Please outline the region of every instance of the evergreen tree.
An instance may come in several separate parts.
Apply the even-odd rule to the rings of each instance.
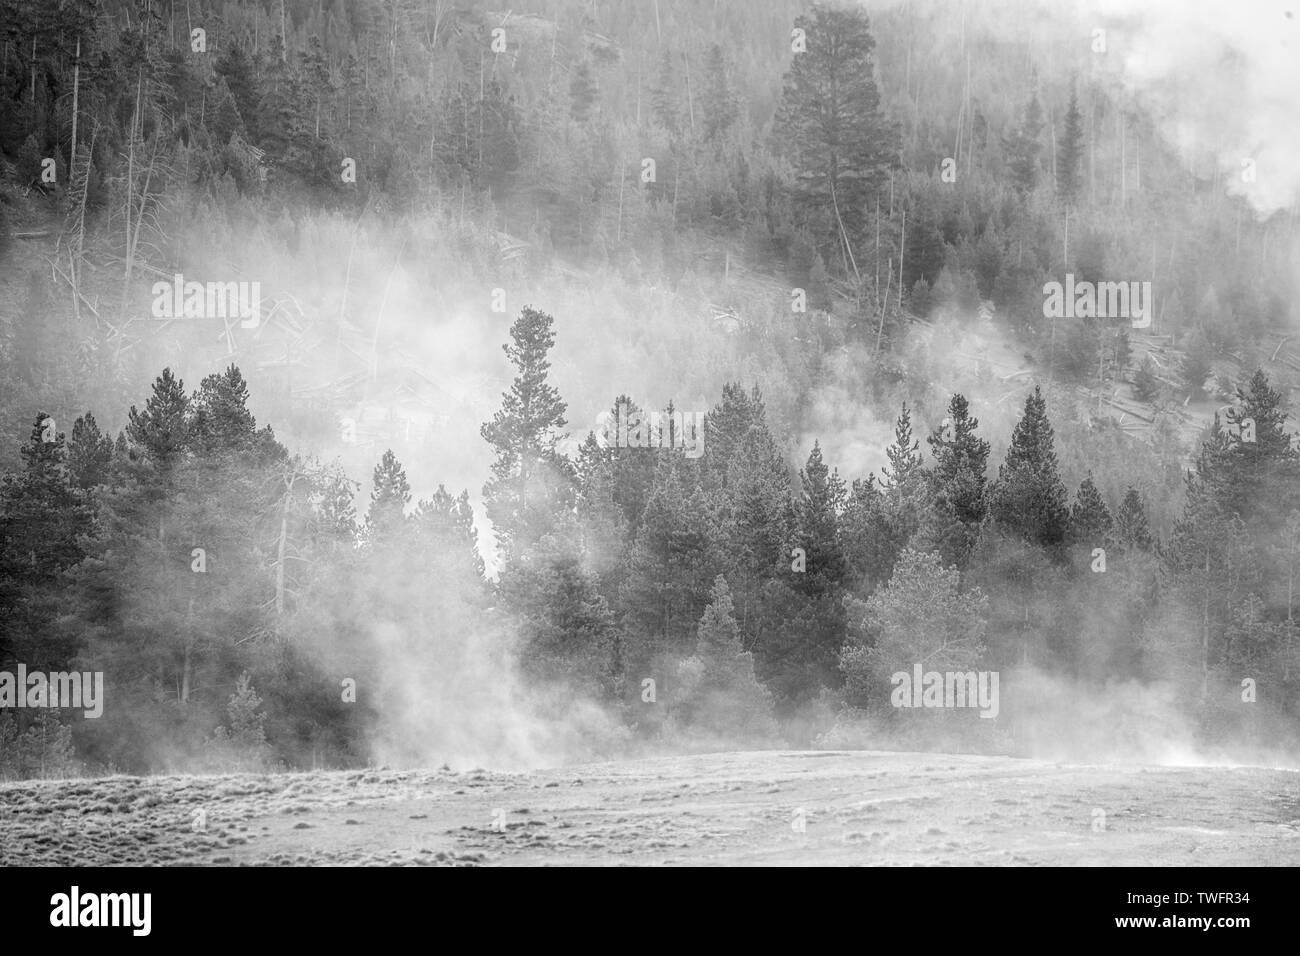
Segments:
[[[585,124],[590,117],[592,108],[595,102],[597,90],[589,63],[585,60],[578,64],[571,81],[569,89],[570,101],[570,117],[579,124]]]
[[[389,449],[385,451],[380,463],[375,467],[373,474],[373,486],[366,518],[367,534],[372,541],[390,540],[402,529],[406,522],[405,509],[411,498],[410,486],[403,468]]]
[[[650,90],[651,112],[656,123],[671,136],[676,136],[679,131],[680,98],[678,92],[679,72],[673,62],[673,53],[666,47],[662,53],[655,82]]]
[[[928,483],[918,440],[913,440],[909,407],[904,403],[895,427],[895,440],[885,451],[890,465],[882,469],[883,480],[881,484],[882,494],[880,505],[884,526],[885,549],[882,554],[888,568],[892,568],[897,556],[920,529],[930,508]]]
[[[837,524],[845,505],[845,484],[824,464],[819,445],[815,444],[800,478],[801,492],[793,499],[793,544],[803,551],[801,570],[790,570],[795,561],[788,558],[789,547],[780,552],[779,576],[790,581],[791,594],[777,592],[785,601],[779,621],[773,620],[756,646],[763,678],[783,708],[808,702],[821,688],[838,683],[837,656],[844,637],[843,581],[847,571]]]
[[[843,481],[823,463],[819,442],[815,442],[805,469],[800,471],[801,494],[794,501],[796,546],[805,549],[808,570],[797,578],[801,592],[817,597],[840,584],[845,573],[844,558],[838,537],[838,521],[845,504],[846,493]]]
[[[1129,486],[1116,513],[1113,532],[1115,540],[1124,548],[1148,551],[1153,547],[1153,539],[1150,531],[1145,507],[1140,494],[1135,488]]]
[[[1089,472],[1080,485],[1071,514],[1070,527],[1073,541],[1093,547],[1100,547],[1108,537],[1113,525],[1112,517]]]
[[[1047,417],[1046,406],[1039,387],[1035,386],[1034,392],[1027,397],[1023,416],[1014,428],[1010,447],[990,492],[990,510],[992,517],[1002,525],[1029,540],[1048,548],[1060,545],[1064,540],[1069,520],[1068,495],[1059,477],[1053,430]]]
[[[674,715],[684,726],[722,736],[729,740],[771,736],[776,729],[772,717],[772,696],[755,677],[753,656],[744,650],[729,588],[725,578],[719,574],[710,593],[710,601],[699,622],[695,655],[682,663],[679,672],[680,689],[674,696]]]
[[[84,416],[77,418],[73,425],[72,435],[67,452],[67,462],[70,478],[75,485],[83,490],[88,490],[99,485],[107,484],[110,480],[113,461],[113,441],[101,433],[93,415],[88,411]]]
[[[1083,151],[1083,124],[1082,115],[1078,104],[1077,89],[1072,85],[1069,103],[1064,121],[1064,129],[1058,145],[1057,156],[1056,183],[1058,196],[1066,205],[1072,205],[1078,197],[1080,189],[1080,168]]]
[[[1150,356],[1147,355],[1134,373],[1132,381],[1134,392],[1139,401],[1150,404],[1155,402],[1159,399],[1162,388],[1162,384],[1155,373],[1155,366]]]
[[[247,407],[249,394],[247,385],[238,368],[232,364],[223,372],[205,377],[192,400],[192,419],[189,431],[189,439],[195,450],[207,457],[218,456],[234,452],[252,451],[260,444],[263,450],[273,454],[284,451],[274,441],[269,428],[258,434],[255,419]]]
[[[667,654],[682,653],[708,600],[708,590],[716,558],[707,535],[706,503],[702,492],[687,493],[673,459],[665,457],[646,505],[640,527],[626,555],[617,608],[626,638],[625,664],[634,673],[651,668]]]
[[[982,522],[987,510],[985,491],[989,443],[974,434],[980,422],[969,414],[968,400],[959,393],[952,396],[947,409],[947,417],[938,429],[927,438],[934,462],[930,477],[934,487],[936,503],[951,509],[955,517],[968,525],[977,525]]]
[[[1033,191],[1038,182],[1040,155],[1042,150],[1041,135],[1044,126],[1043,111],[1036,93],[1033,93],[1027,105],[1020,124],[1010,136],[1004,139],[1004,146],[1014,188],[1022,197]]]
[[[903,403],[895,428],[895,441],[885,450],[890,466],[882,470],[885,479],[884,484],[885,489],[905,487],[921,474],[923,458],[919,451],[920,441],[913,441],[910,419],[910,412],[907,404]]]
[[[550,364],[547,356],[555,341],[552,316],[526,306],[509,331],[513,343],[502,347],[517,372],[510,391],[504,394],[502,407],[479,432],[496,450],[491,479],[483,489],[486,510],[501,548],[508,555],[517,546],[538,540],[552,524],[557,513],[568,509],[573,496],[571,464],[556,449],[564,434],[566,406],[555,388],[547,382]]]
[[[215,63],[215,69],[233,98],[239,116],[245,125],[250,125],[256,121],[258,104],[261,98],[254,66],[241,46],[236,42],[226,43]],[[256,130],[250,130],[256,138]]]
[[[994,296],[995,283],[1003,268],[1003,252],[1002,243],[991,219],[981,234],[975,248],[975,271],[979,293],[986,299]]]
[[[931,505],[923,517],[920,536],[915,545],[918,549],[938,551],[945,564],[965,565],[987,511],[985,487],[989,443],[975,435],[979,421],[970,415],[967,400],[959,393],[950,398],[945,421],[927,438],[935,463],[928,476]]]
[[[932,206],[927,202],[919,202],[916,207],[915,215],[908,215],[903,280],[909,288],[918,281],[924,280],[934,287],[945,264],[946,245]],[[940,296],[935,295],[936,302]]]
[[[141,450],[156,467],[165,472],[175,464],[189,443],[190,431],[190,400],[185,394],[183,382],[173,376],[170,368],[165,368],[153,385],[152,393],[141,413],[133,404],[129,412],[126,434],[132,445]]]
[[[484,565],[477,546],[477,537],[467,490],[463,490],[459,497],[454,497],[440,484],[432,498],[420,500],[413,516],[426,553],[431,555],[439,565],[448,565],[459,570],[462,578],[482,579]]]
[[[898,158],[898,133],[884,113],[874,75],[872,52],[875,44],[865,12],[856,8],[814,3],[810,14],[797,17],[794,25],[805,32],[807,51],[796,54],[785,77],[776,122],[777,133],[791,152],[801,198],[815,208],[825,211],[833,224],[836,209],[851,239],[860,236],[865,225],[865,213]]]
[[[25,467],[18,475],[6,475],[0,487],[0,621],[0,660],[22,660],[35,670],[46,662],[65,666],[71,647],[57,632],[54,624],[61,610],[58,589],[63,574],[83,559],[82,537],[91,531],[91,514],[79,489],[72,485],[66,464],[64,433],[51,433],[51,420],[43,412],[36,417],[28,441],[19,449]]]
[[[581,693],[610,698],[622,688],[622,661],[619,634],[614,625],[614,614],[599,588],[597,579],[585,567],[586,559],[569,533],[550,533],[539,542],[527,563],[516,563],[501,572],[500,589],[502,597],[521,623],[521,630],[527,637],[521,656],[526,671],[540,682],[569,687]]]
[[[351,544],[357,531],[357,517],[354,501],[357,484],[338,468],[333,468],[320,476],[316,504],[316,511],[321,534],[329,541],[336,544]]]
[[[720,44],[712,44],[706,55],[703,84],[700,97],[704,129],[704,139],[711,142],[722,139],[737,122],[739,111],[739,102],[733,87],[726,56]]]
[[[705,416],[705,454],[701,460],[704,464],[702,479],[711,489],[732,487],[737,467],[743,472],[756,469],[765,475],[764,481],[782,485],[788,485],[785,461],[767,425],[766,410],[759,387],[755,385],[747,395],[740,383],[726,383],[723,388],[722,399]]]

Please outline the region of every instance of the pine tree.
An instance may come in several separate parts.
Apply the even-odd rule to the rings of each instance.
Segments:
[[[1057,155],[1056,183],[1058,196],[1066,205],[1072,205],[1078,197],[1080,186],[1080,167],[1083,150],[1083,126],[1082,115],[1078,104],[1077,89],[1072,85],[1069,103],[1064,121],[1064,130],[1058,146]]]
[[[910,419],[910,412],[907,404],[903,403],[895,428],[895,441],[885,450],[890,466],[882,470],[885,480],[884,485],[886,489],[904,487],[920,475],[924,456],[919,453],[920,441],[913,441]]]
[[[933,209],[929,202],[919,202],[914,214],[908,217],[903,280],[909,288],[923,278],[933,288],[945,264],[946,244]]]
[[[695,655],[681,664],[679,681],[681,688],[674,698],[674,716],[685,726],[723,736],[728,739],[769,736],[776,729],[772,718],[772,696],[755,676],[753,656],[744,650],[729,587],[724,576],[715,579],[708,604],[699,622]]]
[[[650,91],[651,111],[656,123],[671,136],[676,136],[679,131],[680,98],[678,91],[678,83],[679,71],[673,63],[673,53],[666,47],[662,53],[656,80]]]
[[[705,479],[712,486],[727,486],[730,482],[729,474],[732,464],[747,456],[756,456],[757,461],[770,470],[785,474],[785,464],[767,425],[765,407],[759,387],[755,385],[747,395],[740,383],[727,383],[723,385],[722,399],[707,414],[705,420]]]
[[[483,578],[484,564],[477,547],[477,537],[467,490],[463,490],[459,497],[454,497],[440,484],[432,498],[420,500],[413,516],[423,543],[424,552],[440,559],[439,564],[453,567],[462,572],[462,578]]]
[[[133,404],[129,412],[126,434],[131,444],[142,451],[163,472],[172,468],[188,445],[190,437],[190,400],[185,394],[183,382],[175,377],[169,368],[165,368],[153,385],[152,394],[141,413]]]
[[[1204,394],[1205,383],[1213,368],[1214,352],[1213,346],[1200,330],[1194,330],[1183,342],[1183,354],[1179,363],[1179,375],[1192,397],[1199,400]]]
[[[504,394],[502,407],[479,433],[497,451],[491,478],[483,490],[486,509],[500,547],[507,554],[517,546],[534,542],[551,526],[557,514],[568,509],[573,496],[571,464],[557,450],[558,443],[568,436],[564,433],[566,405],[547,380],[550,364],[547,356],[555,341],[552,316],[526,306],[509,331],[513,342],[502,349],[518,371],[510,391]]]
[[[808,570],[796,578],[800,591],[811,596],[819,596],[841,584],[845,573],[844,558],[838,537],[838,521],[845,504],[846,492],[844,482],[823,461],[819,443],[815,443],[804,470],[800,471],[801,494],[794,501],[795,525],[795,544],[805,550]]]
[[[990,511],[993,518],[1005,527],[1029,540],[1046,547],[1055,547],[1064,541],[1069,521],[1068,495],[1059,477],[1054,444],[1054,433],[1046,414],[1046,404],[1039,387],[1035,386],[1034,392],[1027,397],[1023,416],[1014,428],[1010,447],[990,492]]]
[[[269,441],[274,444],[269,428],[259,435],[254,417],[247,407],[249,395],[247,384],[236,366],[231,365],[223,372],[205,377],[192,400],[193,415],[189,435],[192,444],[201,454],[210,457],[232,452],[251,451],[262,441]]]
[[[57,709],[40,709],[17,742],[21,763],[21,774],[28,778],[46,779],[70,776],[75,766],[75,750],[72,740],[72,727],[62,722]]]
[[[793,501],[792,544],[804,551],[801,571],[792,571],[791,549],[787,543],[778,554],[777,577],[782,586],[788,581],[791,594],[783,589],[777,592],[785,602],[779,614],[756,640],[755,648],[763,678],[783,708],[808,702],[823,687],[838,682],[836,660],[844,635],[843,583],[847,571],[838,525],[845,503],[845,484],[823,463],[820,446],[815,444],[806,466],[799,474],[801,489]]]
[[[1250,419],[1254,425],[1254,441],[1237,441],[1233,448],[1246,470],[1255,473],[1251,476],[1259,479],[1271,464],[1295,463],[1300,457],[1293,444],[1293,436],[1284,429],[1288,414],[1279,391],[1270,387],[1267,375],[1258,368],[1253,374],[1246,389],[1237,388],[1238,404],[1229,410],[1226,417],[1231,432],[1239,435],[1243,421]]]
[[[1004,147],[1008,160],[1013,186],[1022,197],[1033,191],[1039,180],[1039,160],[1042,149],[1041,136],[1044,124],[1042,108],[1036,93],[1033,93],[1027,105],[1020,124],[1010,136],[1004,139]]]
[[[642,522],[631,547],[627,550],[616,610],[624,628],[627,645],[625,661],[632,669],[649,667],[665,653],[682,652],[707,602],[714,558],[707,533],[706,502],[701,492],[689,493],[683,485],[676,462],[666,455],[646,504]]]
[[[947,409],[947,418],[927,439],[934,462],[930,477],[934,487],[936,501],[949,507],[956,518],[969,525],[979,525],[988,510],[985,492],[987,464],[990,450],[989,443],[974,434],[980,422],[970,415],[967,399],[959,393],[952,396]]]
[[[1140,401],[1150,404],[1158,401],[1163,386],[1156,374],[1154,362],[1148,354],[1134,373],[1132,381],[1135,395]]]
[[[390,540],[402,529],[406,522],[405,508],[411,498],[410,486],[403,468],[389,449],[385,451],[380,463],[375,467],[373,474],[373,486],[366,518],[367,536],[373,541]]]
[[[980,295],[991,299],[994,295],[995,284],[1003,269],[1003,253],[1002,244],[995,228],[994,221],[990,219],[980,236],[975,248],[975,271]]]
[[[945,563],[964,567],[977,538],[980,526],[987,512],[986,475],[989,443],[975,435],[979,420],[970,416],[967,400],[959,393],[950,398],[946,418],[927,439],[935,464],[928,474],[930,505],[925,511],[914,547],[920,550],[937,550]]]
[[[25,467],[17,475],[6,475],[0,485],[0,621],[0,660],[16,658],[35,668],[48,661],[64,665],[71,650],[55,625],[58,615],[67,609],[59,607],[58,585],[62,574],[84,558],[83,537],[91,531],[91,514],[79,489],[72,484],[67,468],[64,434],[51,432],[51,420],[43,412],[36,417],[28,440],[19,450]]]
[[[588,120],[597,95],[597,89],[591,71],[589,63],[584,60],[577,67],[572,78],[569,89],[570,101],[570,117],[579,124],[585,124]]]
[[[1080,484],[1072,511],[1070,523],[1072,540],[1078,543],[1098,547],[1102,545],[1109,535],[1113,525],[1112,517],[1089,472]]]
[[[836,209],[851,240],[863,233],[867,210],[898,157],[898,133],[883,111],[875,79],[872,52],[875,45],[864,11],[817,2],[809,14],[795,18],[795,26],[805,31],[807,51],[796,54],[783,81],[782,98],[775,121],[778,134],[791,152],[801,197],[812,206],[825,211],[833,224]]]
[[[357,517],[354,501],[357,483],[348,478],[341,468],[334,467],[319,477],[316,504],[317,520],[321,535],[334,544],[349,545],[353,542],[357,529]]]
[[[77,487],[86,490],[109,482],[113,463],[113,441],[101,433],[93,415],[88,412],[74,422],[67,453],[67,462],[70,478]]]
[[[1125,549],[1151,550],[1153,543],[1145,508],[1140,493],[1134,487],[1129,487],[1115,516],[1113,535],[1115,540]]]
[[[864,481],[855,479],[840,523],[841,537],[846,558],[847,580],[851,590],[860,593],[870,593],[881,583],[888,579],[896,559],[905,543],[890,524],[885,497],[874,474]]]
[[[254,65],[238,43],[232,42],[225,45],[215,64],[216,73],[222,78],[233,99],[239,116],[256,139],[257,133],[253,126],[257,119],[257,107],[261,97]]]
[[[739,119],[739,103],[733,87],[725,53],[719,44],[712,44],[707,52],[704,71],[704,80],[700,96],[705,140],[710,142],[722,139]]]
[[[550,533],[536,546],[527,563],[514,563],[500,573],[500,594],[520,624],[527,639],[520,656],[527,672],[546,684],[571,687],[577,692],[605,697],[617,694],[622,676],[620,636],[614,625],[614,614],[600,590],[595,576],[586,569],[586,559],[566,528],[564,533]]]

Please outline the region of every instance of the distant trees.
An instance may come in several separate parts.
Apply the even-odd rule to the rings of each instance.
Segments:
[[[25,661],[35,669],[44,666],[66,666],[74,649],[57,623],[62,611],[57,598],[66,574],[85,557],[83,537],[92,531],[93,514],[83,493],[68,471],[65,437],[53,419],[42,412],[35,417],[27,442],[19,449],[24,465],[22,472],[5,476],[0,486],[0,617],[5,623],[0,629],[0,662]]]
[[[441,488],[411,508],[411,481],[391,449],[376,464],[363,527],[357,526],[352,485],[340,471],[292,458],[252,416],[238,368],[208,376],[192,394],[166,369],[117,443],[100,433],[92,414],[77,419],[70,444],[39,415],[22,450],[25,469],[0,483],[0,601],[7,615],[0,656],[53,668],[92,660],[130,706],[89,724],[0,720],[0,774],[65,773],[77,761],[155,767],[188,741],[216,765],[273,765],[311,746],[345,761],[364,756],[366,735],[381,725],[399,751],[419,754],[429,740],[474,739],[468,713],[444,711],[435,725],[412,719],[411,702],[380,696],[352,712],[325,675],[346,672],[362,687],[414,680],[439,699],[502,702],[490,678],[508,665],[485,652],[509,629],[527,684],[616,705],[635,733],[681,739],[765,742],[825,693],[855,708],[884,708],[894,671],[1036,666],[1089,679],[1160,674],[1186,686],[1208,733],[1229,732],[1211,696],[1242,667],[1288,689],[1294,681],[1296,584],[1300,575],[1300,468],[1281,395],[1261,371],[1244,384],[1222,427],[1207,436],[1169,543],[1159,550],[1141,493],[1131,485],[1113,508],[1090,469],[1069,508],[1042,390],[1030,392],[995,481],[987,482],[989,447],[964,395],[952,395],[923,456],[904,402],[882,472],[846,487],[815,442],[793,485],[757,392],[729,384],[707,420],[706,456],[584,443],[575,466],[556,446],[565,404],[548,381],[551,317],[525,309],[506,348],[519,376],[484,433],[504,463],[484,492],[503,539],[496,581],[485,580],[469,496]],[[665,706],[652,709],[642,695],[657,684]]]
[[[967,398],[952,395],[943,422],[923,357],[910,352],[907,310],[968,322],[985,300],[1041,363],[1073,383],[1107,389],[1128,365],[1127,337],[1099,322],[1039,323],[1045,276],[1107,281],[1123,263],[1150,263],[1172,292],[1156,313],[1181,350],[1162,372],[1148,358],[1132,374],[1137,397],[1155,404],[1174,375],[1186,395],[1234,401],[1233,360],[1285,319],[1286,258],[1272,255],[1276,222],[1240,220],[1169,157],[1139,104],[1072,87],[1054,140],[1056,203],[1030,202],[1046,169],[1044,104],[1065,101],[1067,76],[1047,72],[1018,87],[1033,49],[989,62],[975,99],[944,36],[933,59],[876,85],[875,36],[895,51],[924,20],[909,9],[871,23],[855,8],[819,3],[793,24],[804,34],[773,103],[771,42],[790,25],[779,11],[718,4],[706,14],[728,37],[716,44],[671,13],[653,31],[632,4],[598,10],[607,45],[572,11],[541,5],[499,51],[485,46],[492,25],[472,5],[364,4],[240,6],[240,24],[208,34],[209,57],[186,51],[187,9],[0,0],[0,136],[10,225],[47,201],[74,233],[71,272],[32,270],[0,325],[0,407],[23,410],[2,428],[9,471],[0,488],[0,659],[102,662],[131,704],[131,717],[71,725],[78,751],[100,765],[155,766],[213,736],[243,673],[262,701],[273,762],[309,742],[339,761],[366,759],[367,730],[398,714],[341,701],[326,672],[373,682],[409,676],[375,669],[375,648],[397,649],[416,677],[446,696],[452,666],[507,632],[529,682],[615,702],[644,734],[659,716],[638,695],[647,677],[670,687],[701,651],[701,619],[737,642],[783,717],[845,680],[839,654],[855,625],[843,599],[868,601],[923,571],[921,557],[989,597],[988,657],[1091,677],[1177,674],[1206,688],[1249,665],[1294,699],[1297,509],[1282,384],[1252,377],[1203,444],[1174,533],[1169,473],[1183,469],[1176,429],[1162,416],[1150,452],[1124,435],[1105,446],[1067,410],[1032,395],[995,478]],[[704,296],[713,280],[701,246],[722,246],[728,284],[742,293],[752,270],[785,275],[808,293],[809,314],[755,309],[742,336],[704,337],[690,373],[744,368],[747,385],[726,384],[708,418],[705,456],[602,447],[592,436],[572,458],[563,452],[567,410],[550,374],[555,326],[549,314],[524,309],[506,347],[515,381],[482,434],[496,458],[482,497],[500,548],[487,579],[468,494],[440,489],[417,503],[397,447],[376,461],[369,503],[341,467],[295,458],[251,413],[248,380],[222,356],[267,345],[191,323],[143,323],[143,277],[209,264],[203,247],[256,250],[292,289],[324,276],[308,332],[339,343],[344,324],[377,322],[355,263],[326,256],[331,234],[360,236],[401,213],[401,261],[476,284],[556,248],[616,283],[611,296],[639,303],[643,284]],[[811,428],[819,384],[852,366],[861,339],[873,352],[865,404],[900,413],[881,473],[840,477],[824,434],[799,463],[787,453]],[[165,352],[203,369],[191,391],[172,364],[131,409],[121,434],[102,433],[138,369],[157,370]],[[90,312],[123,264],[120,319]],[[1138,174],[1149,216],[1115,216]],[[63,729],[11,727],[53,756]],[[957,182],[931,175],[956,133]],[[527,257],[498,257],[498,233],[523,234]],[[1000,150],[987,150],[988,120],[1011,115]],[[671,356],[675,330],[664,329],[641,355]],[[31,434],[37,409],[59,419],[55,437]],[[658,181],[637,186],[636,158],[658,161]],[[779,158],[751,138],[771,120]],[[1108,552],[1105,573],[1084,563],[1092,542]],[[295,219],[322,244],[298,252]],[[421,720],[459,733],[449,709]],[[343,156],[356,160],[357,183],[339,179]],[[40,181],[43,159],[54,159],[55,183]]]

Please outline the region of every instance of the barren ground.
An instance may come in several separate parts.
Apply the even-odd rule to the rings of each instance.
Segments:
[[[1300,862],[1300,771],[1245,767],[1198,768],[1064,765],[1002,757],[878,752],[736,752],[606,763],[524,773],[380,770],[281,774],[133,777],[0,784],[0,864],[401,865],[1295,865]]]

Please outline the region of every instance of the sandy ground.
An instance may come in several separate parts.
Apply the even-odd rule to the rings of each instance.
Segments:
[[[253,774],[24,782],[0,785],[0,864],[433,865],[1300,865],[1300,772],[1249,767],[1205,768],[1064,765],[1002,757],[866,752],[734,752],[595,764],[525,773],[384,770],[265,775]]]

